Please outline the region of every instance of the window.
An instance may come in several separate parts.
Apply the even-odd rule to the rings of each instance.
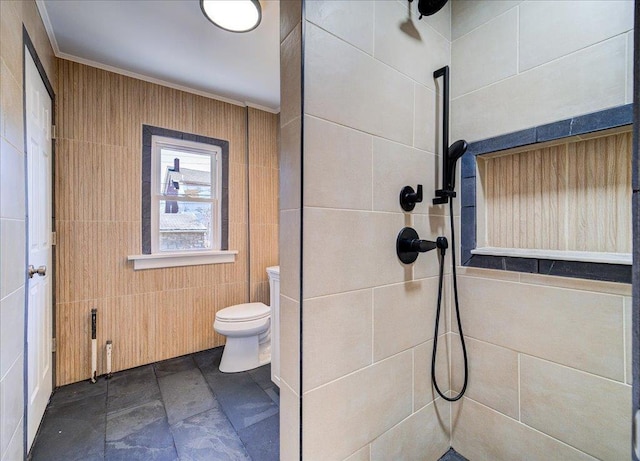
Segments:
[[[151,252],[213,250],[219,250],[221,246],[221,212],[219,200],[221,193],[221,176],[219,167],[221,151],[218,146],[158,136],[152,136],[151,218]]]
[[[143,125],[142,182],[142,254],[129,256],[129,260],[134,261],[134,269],[143,269],[189,265],[233,262],[238,251],[228,250],[228,141],[151,126]]]

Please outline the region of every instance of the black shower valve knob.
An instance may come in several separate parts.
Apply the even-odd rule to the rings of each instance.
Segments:
[[[411,186],[406,186],[401,190],[400,195],[400,204],[403,210],[407,211],[411,211],[415,208],[415,203],[420,203],[423,199],[423,192],[422,185],[418,184],[416,192]]]

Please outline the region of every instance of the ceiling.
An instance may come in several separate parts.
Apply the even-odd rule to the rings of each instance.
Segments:
[[[279,2],[275,0],[262,0],[262,21],[256,29],[247,33],[233,33],[222,30],[210,23],[203,15],[198,0],[36,0],[57,56],[123,74],[239,104],[252,106],[278,112],[280,104],[279,61]]]

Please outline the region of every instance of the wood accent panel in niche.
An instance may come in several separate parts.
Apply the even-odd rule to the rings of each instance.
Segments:
[[[626,132],[590,139],[573,141],[558,145],[500,156],[478,157],[484,198],[485,229],[478,229],[478,246],[507,248],[624,253],[631,253],[631,172],[632,132]]]

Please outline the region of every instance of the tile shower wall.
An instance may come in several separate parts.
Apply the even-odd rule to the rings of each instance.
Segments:
[[[304,33],[303,192],[302,335],[302,456],[304,460],[387,459],[418,459],[437,460],[450,446],[450,404],[435,397],[428,382],[437,286],[438,267],[436,253],[423,254],[413,266],[402,266],[395,253],[395,240],[402,226],[413,226],[423,239],[434,239],[445,232],[445,208],[430,206],[430,199],[438,179],[439,158],[436,147],[436,86],[431,73],[450,61],[450,6],[434,16],[418,21],[415,1],[410,12],[406,1],[305,1]],[[402,186],[424,185],[425,199],[412,213],[403,213],[397,199]],[[440,383],[448,390],[448,332],[444,321],[441,330]]]
[[[277,115],[234,105],[150,83],[61,59],[58,63],[58,134],[55,173],[57,244],[56,285],[57,386],[88,378],[90,353],[88,312],[92,308],[98,308],[98,344],[113,340],[113,369],[117,371],[221,345],[225,338],[212,330],[216,311],[228,306],[253,300],[269,302],[265,267],[277,264]],[[142,124],[229,140],[229,248],[239,251],[235,263],[180,267],[135,271],[126,256],[141,253],[141,160]],[[98,374],[104,373],[104,362],[101,354],[98,361]]]
[[[23,24],[27,30],[50,81],[55,87],[56,77],[56,60],[34,1],[0,1],[0,275],[0,459],[4,461],[23,459],[23,373],[24,351],[25,255],[25,221],[26,213],[25,188],[23,104]]]
[[[504,460],[520,458],[525,452],[528,459],[628,459],[631,443],[630,409],[631,405],[630,285],[481,269],[461,268],[459,282],[463,321],[468,342],[470,373],[468,393],[460,403],[452,405],[452,445],[459,453],[475,460]],[[452,8],[452,128],[454,136],[474,141],[631,102],[631,49],[633,2],[453,1]],[[462,360],[458,351],[452,350],[452,389],[460,389]]]

